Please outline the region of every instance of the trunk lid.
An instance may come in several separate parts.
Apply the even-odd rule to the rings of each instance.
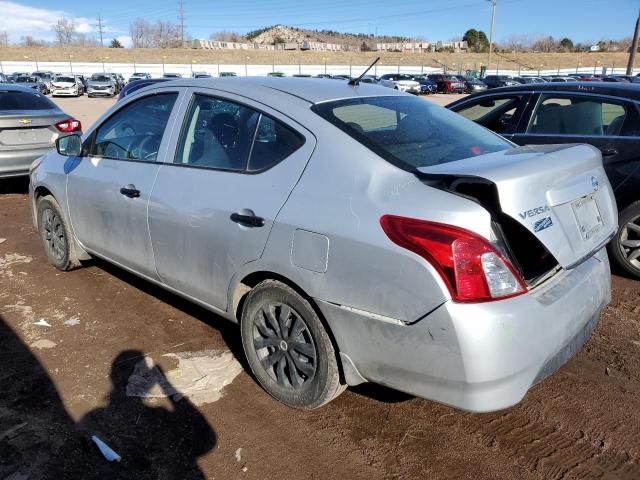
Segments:
[[[473,157],[458,161],[419,169],[420,174],[458,177],[458,182],[473,181],[483,179],[496,187],[498,199],[498,206],[482,205],[490,211],[496,208],[534,235],[565,269],[573,268],[604,246],[617,231],[617,209],[612,189],[602,166],[601,153],[589,145],[541,145],[520,147],[504,151]]]
[[[60,134],[54,125],[58,122],[69,117],[62,112],[55,109],[50,110],[0,111],[0,151],[5,150],[17,150],[33,148],[49,147],[53,146],[56,139]]]

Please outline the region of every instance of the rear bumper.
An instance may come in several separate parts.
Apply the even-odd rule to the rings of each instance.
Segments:
[[[466,410],[481,412],[507,408],[519,402],[531,386],[553,373],[576,353],[588,339],[598,320],[601,310],[610,300],[610,273],[606,251],[602,250],[573,270],[561,272],[546,284],[522,296],[485,304],[462,304],[449,301],[412,325],[397,325],[355,313],[340,306],[326,302],[318,302],[337,341],[346,368],[356,369],[357,377]]]
[[[54,147],[46,147],[44,148],[9,151],[0,151],[0,178],[19,176],[27,175],[30,167],[33,161],[49,152]]]

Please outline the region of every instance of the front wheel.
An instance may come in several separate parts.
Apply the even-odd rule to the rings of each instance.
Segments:
[[[37,205],[38,230],[49,262],[57,268],[64,271],[70,270],[80,265],[76,255],[74,245],[60,208],[55,199],[51,196],[47,196],[40,199]]]
[[[636,201],[619,213],[619,229],[614,239],[610,242],[608,250],[615,264],[627,273],[636,278],[640,279],[640,201]]]
[[[291,288],[281,282],[273,280],[266,280],[258,285],[249,293],[242,310],[241,331],[244,350],[251,369],[259,383],[271,396],[291,407],[303,409],[315,409],[336,398],[347,387],[341,383],[336,352],[328,335],[320,319],[308,301]]]

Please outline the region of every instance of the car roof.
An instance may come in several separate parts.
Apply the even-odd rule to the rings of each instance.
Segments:
[[[190,86],[194,85],[220,89],[240,95],[244,95],[253,88],[262,87],[293,96],[313,104],[327,101],[358,97],[384,96],[405,95],[400,92],[389,88],[373,84],[363,83],[353,87],[347,82],[329,82],[321,78],[280,77],[233,77],[226,78],[184,79],[167,82],[166,86]]]
[[[556,82],[528,84],[495,88],[488,92],[493,93],[519,91],[548,91],[571,92],[596,93],[606,95],[619,96],[636,100],[640,100],[640,85],[629,83],[585,82],[573,81],[571,82]]]
[[[32,88],[14,84],[1,84],[0,87],[0,91],[17,91],[33,93],[38,93]]]

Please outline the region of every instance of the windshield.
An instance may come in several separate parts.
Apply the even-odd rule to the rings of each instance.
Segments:
[[[356,98],[320,103],[311,107],[314,112],[337,127],[380,156],[403,169],[412,171],[417,168],[452,162],[461,159],[512,148],[510,143],[499,136],[451,111],[415,97],[392,96],[381,97]]]
[[[55,79],[56,82],[68,82],[75,83],[75,79],[74,77],[64,76],[60,76]]]
[[[15,81],[18,83],[37,83],[37,78],[35,77],[19,76]]]
[[[7,90],[0,90],[0,111],[11,111],[34,110],[47,110],[55,108],[55,105],[42,95],[34,91],[32,92],[27,92]]]
[[[108,82],[111,81],[111,78],[105,75],[92,75],[90,79],[92,81],[104,82]]]

